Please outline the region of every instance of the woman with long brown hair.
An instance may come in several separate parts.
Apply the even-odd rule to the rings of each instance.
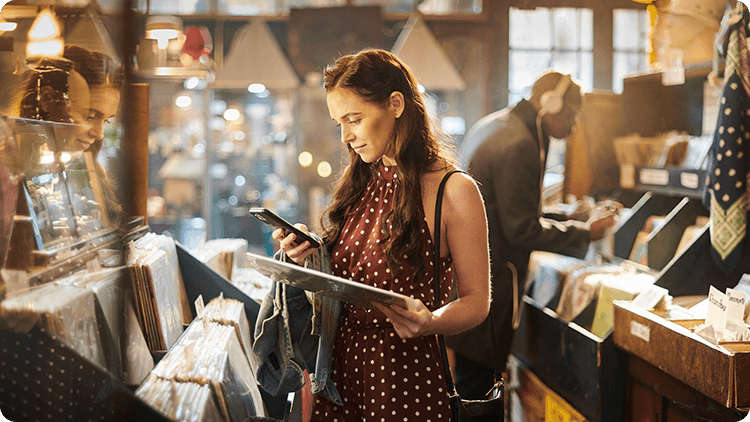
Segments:
[[[489,258],[486,215],[482,199],[475,181],[463,173],[449,178],[443,196],[440,245],[441,303],[434,303],[433,238],[436,194],[443,176],[455,168],[454,160],[429,117],[415,78],[409,68],[391,52],[370,49],[342,57],[324,71],[327,103],[331,117],[341,129],[341,139],[350,153],[350,162],[336,185],[331,202],[321,220],[326,247],[331,251],[333,273],[338,276],[417,298],[417,308],[409,310],[397,306],[368,308],[345,303],[334,344],[332,378],[342,399],[338,404],[321,397],[316,398],[312,419],[316,421],[391,420],[429,421],[450,420],[451,410],[436,334],[457,333],[479,324],[487,315],[489,308]],[[273,234],[288,257],[301,264],[313,251],[307,242],[294,246],[294,235],[284,236],[280,229]],[[457,281],[458,299],[448,304],[454,273]]]

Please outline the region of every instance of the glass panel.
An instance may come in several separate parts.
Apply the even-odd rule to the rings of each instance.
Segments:
[[[579,31],[580,43],[579,47],[583,50],[593,50],[593,11],[590,9],[577,9],[580,11],[579,22]]]
[[[98,0],[97,2],[101,7],[103,12],[109,14],[118,13],[122,12],[122,9],[124,5],[124,0]],[[133,1],[134,9],[139,10],[138,1]]]
[[[417,7],[420,12],[424,14],[440,15],[461,14],[479,14],[482,10],[482,0],[424,0]]]
[[[527,90],[510,90],[509,93],[509,104],[515,104],[517,103],[524,98],[528,98],[530,95],[530,88]]]
[[[641,40],[641,44],[644,51],[648,51],[650,44],[649,36],[650,30],[650,21],[647,11],[642,11],[639,15],[639,24],[640,32],[639,36]]]
[[[549,9],[542,8],[538,8],[534,10],[522,10],[515,8],[510,8],[510,20],[509,24],[510,36],[510,48],[533,49],[544,49],[548,50],[552,47],[551,34],[546,28],[551,28],[551,19]]]
[[[633,72],[643,71],[647,69],[647,56],[643,53],[637,53],[615,52],[613,58],[613,91],[621,94],[623,87],[623,79]]]
[[[573,75],[579,80],[584,92],[593,92],[593,74],[594,70],[593,59],[593,52],[581,52],[579,55],[579,66],[578,73]]]
[[[593,89],[593,52],[554,52],[551,67],[564,73],[569,73],[578,81],[585,92],[591,92]]]
[[[551,52],[538,52],[516,51],[510,51],[509,85],[510,91],[523,91],[529,89],[539,75],[551,66],[552,56]]]
[[[219,13],[234,15],[246,15],[250,16],[261,15],[277,15],[281,12],[278,7],[278,0],[218,0],[217,7]]]
[[[63,57],[56,57],[57,49],[42,52],[35,58],[25,56],[24,40],[14,54],[0,55],[0,77],[4,82],[0,94],[0,167],[0,191],[7,188],[8,176],[12,176],[14,196],[20,188],[28,203],[28,215],[33,223],[34,243],[38,250],[62,248],[120,222],[117,185],[121,174],[109,158],[117,155],[121,132],[119,128],[120,89],[123,77],[122,68],[116,60],[101,51],[116,55],[116,50],[106,50],[106,46],[116,45],[107,30],[117,31],[120,27],[96,27],[101,18],[92,13],[66,17],[64,22],[74,35],[86,34],[75,39],[101,50],[96,51],[69,43],[62,47]],[[27,212],[24,206],[14,209],[16,202],[9,203],[7,198],[1,206],[3,216]],[[26,32],[36,24],[32,16],[24,15],[16,20]],[[7,231],[4,221],[0,230],[0,248],[4,248]],[[24,65],[19,72],[14,72],[13,59]],[[118,8],[122,4],[116,0],[109,3],[110,9]],[[60,20],[55,27],[59,31],[62,27]],[[19,254],[26,254],[24,249],[16,249]],[[19,231],[17,236],[25,237],[26,233]],[[4,135],[12,134],[10,142]]]
[[[384,12],[396,14],[411,13],[415,4],[417,4],[417,10],[421,13],[427,15],[450,15],[473,14],[480,14],[482,11],[482,0],[353,0],[354,6],[366,6],[379,5],[383,6]]]
[[[151,76],[142,80],[150,84],[149,97],[150,107],[148,203],[149,224],[156,233],[170,232],[176,240],[188,246],[205,231],[206,220],[209,216],[204,208],[203,196],[207,166],[206,118],[207,102],[211,92],[204,80],[205,75],[198,71],[193,75],[186,72],[185,78]]]
[[[546,171],[549,171],[562,174],[564,171],[566,144],[565,140],[556,139],[551,137],[547,155]]]
[[[414,1],[415,0],[354,0],[354,6],[367,6],[382,5],[384,13],[411,13]]]
[[[530,86],[541,73],[550,68],[571,74],[580,81],[583,89],[587,92],[593,90],[593,12],[588,9],[560,8],[550,9],[540,8],[530,11],[510,8],[510,42],[511,46],[509,72],[509,105],[528,95]],[[554,47],[548,42],[554,33]]]
[[[638,19],[638,15],[639,11],[635,10],[630,10],[620,9],[613,12],[613,47],[617,50],[629,49],[633,50],[638,48],[641,44],[642,40],[639,35],[640,29]]]
[[[552,28],[554,31],[554,45],[556,49],[569,50],[576,50],[579,46],[579,14],[577,9],[567,8],[555,8],[553,15],[554,20]]]
[[[648,70],[648,48],[649,42],[648,38],[649,26],[647,11],[615,9],[613,13],[613,44],[615,51],[613,55],[613,92],[622,92],[623,85],[622,81],[629,73]]]
[[[207,13],[209,10],[209,2],[198,0],[181,0],[165,2],[166,1],[149,1],[149,14],[182,14],[184,15],[188,14]]]
[[[580,62],[579,59],[579,53],[575,52],[553,52],[552,57],[552,62],[550,67],[554,68],[554,69],[564,73],[568,73],[577,77],[579,73]]]
[[[275,0],[278,2],[283,3],[284,7],[284,12],[288,14],[291,8],[311,8],[334,7],[340,7],[346,5],[346,0]]]

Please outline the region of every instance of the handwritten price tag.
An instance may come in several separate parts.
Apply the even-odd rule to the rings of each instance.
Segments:
[[[652,169],[646,168],[640,170],[639,177],[642,184],[661,186],[665,186],[669,184],[669,173],[667,170],[659,169]]]

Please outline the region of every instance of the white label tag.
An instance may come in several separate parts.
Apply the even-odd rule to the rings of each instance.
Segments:
[[[728,287],[726,293],[728,304],[727,320],[737,321],[741,323],[744,319],[744,313],[746,298],[746,294],[743,292],[729,288]]]
[[[654,285],[650,285],[643,290],[634,298],[632,302],[633,304],[647,310],[653,309],[667,294],[668,296],[668,290],[662,287]]]
[[[202,295],[199,295],[197,299],[195,301],[196,316],[198,319],[202,319],[203,317],[205,307]]]
[[[640,183],[644,184],[661,186],[665,186],[669,184],[669,173],[667,170],[659,169],[650,169],[641,169],[639,174],[640,178]]]
[[[630,329],[631,335],[640,338],[648,343],[650,340],[650,327],[632,320]]]
[[[680,174],[680,182],[683,187],[690,189],[698,189],[700,180],[698,174],[694,173],[685,172]]]
[[[713,327],[716,329],[725,329],[727,320],[728,302],[727,296],[711,285],[710,288],[708,298],[708,306],[705,324]]]

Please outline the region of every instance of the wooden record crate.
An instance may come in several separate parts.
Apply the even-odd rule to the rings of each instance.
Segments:
[[[508,422],[539,422],[548,421],[589,422],[585,417],[553,390],[543,383],[539,378],[520,361],[510,355],[508,363],[508,371],[509,375],[506,381],[506,399],[509,403],[507,407],[508,411]]]
[[[125,385],[107,370],[85,358],[56,337],[36,326],[26,333],[17,333],[0,329],[0,407],[4,416],[14,421],[41,420],[110,421],[166,421],[170,420],[134,394],[132,388]],[[199,261],[177,243],[178,259],[193,316],[196,298],[201,295],[206,303],[220,295],[243,302],[250,326],[253,330],[260,308],[259,304],[236,288],[225,278]],[[261,395],[271,418],[256,418],[264,421],[287,419],[287,396],[272,396],[261,389]]]
[[[512,356],[518,359],[528,368],[547,386],[591,422],[624,422],[625,406],[625,370],[623,353],[616,348],[611,333],[604,338],[600,338],[584,328],[579,323],[566,321],[552,310],[538,303],[528,296],[523,296],[524,301],[520,324],[514,335],[511,351]],[[593,306],[590,305],[579,317],[589,315],[593,318]]]

